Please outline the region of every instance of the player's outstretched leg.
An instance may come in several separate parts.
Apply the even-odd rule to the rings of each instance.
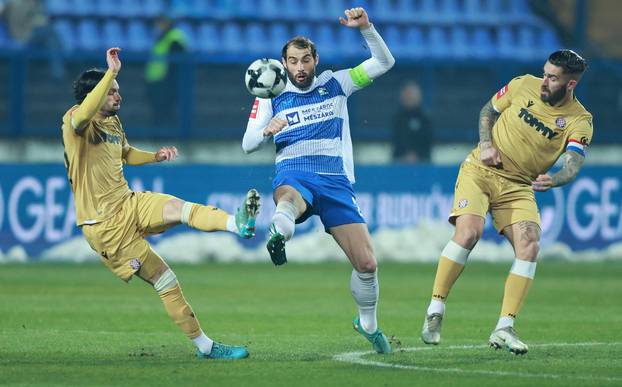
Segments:
[[[266,247],[270,255],[272,262],[276,265],[284,265],[287,261],[285,249],[285,243],[293,236],[295,229],[295,221],[298,211],[293,203],[283,200],[278,202],[275,213],[272,219],[272,223],[269,230],[269,238]]]
[[[190,202],[182,202],[180,212],[179,218],[182,223],[198,230],[209,232],[214,231],[227,231],[235,233],[244,238],[252,238],[255,234],[255,224],[260,205],[260,196],[256,189],[251,189],[247,193],[243,203],[238,209],[235,215],[231,215],[221,209],[208,205],[202,205]]]
[[[247,193],[244,201],[241,206],[237,210],[235,216],[235,223],[238,234],[244,238],[251,238],[255,236],[255,229],[256,217],[259,211],[260,205],[260,195],[256,189],[250,189]]]

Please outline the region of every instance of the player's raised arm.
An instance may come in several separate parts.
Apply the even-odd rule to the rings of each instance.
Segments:
[[[95,115],[106,101],[106,97],[113,82],[121,67],[121,63],[119,56],[120,48],[116,47],[107,50],[106,57],[108,66],[108,70],[104,76],[87,96],[86,96],[77,109],[73,111],[71,119],[71,124],[76,133],[81,135],[89,122]]]
[[[346,10],[345,13],[346,18],[339,17],[339,20],[342,25],[352,28],[358,28],[363,36],[371,52],[371,57],[356,67],[352,69],[350,73],[356,85],[360,87],[366,86],[373,80],[385,73],[394,66],[395,60],[389,49],[380,35],[370,22],[366,12],[363,8],[359,7]]]

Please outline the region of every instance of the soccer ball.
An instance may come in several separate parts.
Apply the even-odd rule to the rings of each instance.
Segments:
[[[254,95],[261,98],[273,98],[279,95],[285,88],[287,81],[287,77],[286,70],[280,62],[274,59],[261,58],[255,61],[249,66],[246,72],[245,79],[246,86],[249,92]]]

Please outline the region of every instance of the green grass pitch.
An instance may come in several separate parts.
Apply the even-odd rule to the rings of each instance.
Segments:
[[[540,263],[535,281],[516,326],[521,338],[531,346],[528,354],[521,357],[486,347],[488,335],[496,323],[504,283],[510,264],[470,263],[450,295],[441,346],[425,347],[418,338],[434,275],[435,265],[380,263],[381,295],[379,309],[380,327],[395,341],[396,354],[385,356],[369,353],[371,346],[350,327],[356,309],[349,290],[350,267],[346,264],[288,265],[276,268],[269,264],[208,264],[197,266],[172,265],[207,335],[222,342],[247,345],[252,357],[241,361],[207,361],[194,358],[193,347],[166,314],[155,292],[138,278],[126,285],[100,265],[63,265],[37,264],[0,266],[0,385],[46,386],[69,385],[187,386],[191,385],[312,386],[547,386],[622,386],[622,262],[574,263],[552,261]]]

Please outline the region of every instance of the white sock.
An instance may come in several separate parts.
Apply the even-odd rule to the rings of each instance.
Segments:
[[[227,226],[227,231],[238,234],[237,233],[239,232],[235,219],[235,216],[233,215],[229,215],[227,219],[227,223],[226,228]]]
[[[295,229],[295,221],[298,216],[298,211],[293,203],[286,201],[282,201],[277,204],[275,212],[272,219],[272,223],[273,223],[277,232],[281,233],[284,237],[285,241],[288,241],[293,236]]]
[[[360,273],[355,270],[352,270],[350,286],[352,294],[358,306],[359,312],[360,324],[364,331],[368,333],[374,333],[377,329],[376,309],[379,295],[379,287],[377,277],[377,271],[373,273]]]
[[[427,315],[430,315],[434,313],[438,313],[442,315],[444,315],[445,309],[445,302],[444,304],[441,300],[432,299],[427,310]]]
[[[514,318],[507,316],[504,316],[500,317],[496,326],[495,329],[496,330],[507,327],[513,327],[514,323]]]
[[[198,349],[204,354],[210,354],[212,349],[213,344],[213,340],[212,340],[207,336],[205,334],[202,330],[200,334],[200,335],[195,338],[191,339],[197,348]]]

